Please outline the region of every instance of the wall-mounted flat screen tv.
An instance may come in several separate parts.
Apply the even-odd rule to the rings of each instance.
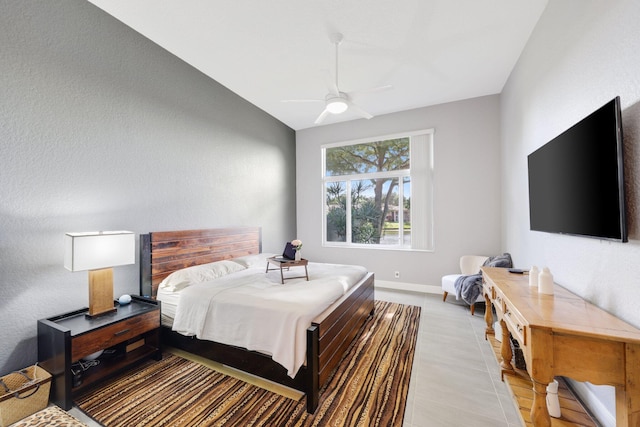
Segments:
[[[620,101],[618,96],[528,156],[530,230],[575,235],[626,242],[628,238],[627,233],[625,210],[622,133]]]

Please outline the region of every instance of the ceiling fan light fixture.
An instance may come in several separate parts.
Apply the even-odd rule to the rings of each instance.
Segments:
[[[326,107],[327,111],[333,114],[340,114],[344,112],[348,109],[348,105],[346,101],[340,97],[336,97],[327,100]]]
[[[331,82],[328,93],[324,99],[325,107],[313,123],[320,124],[326,119],[329,114],[337,115],[343,113],[348,110],[361,117],[367,119],[371,119],[373,115],[364,110],[356,104],[351,101],[351,94],[356,92],[349,93],[340,91],[339,86],[338,74],[339,68],[338,60],[339,46],[343,39],[342,34],[338,33],[332,35],[330,39],[335,46],[335,73],[334,75],[335,81]],[[376,88],[369,89],[363,92],[375,92],[391,88],[390,84]],[[317,101],[322,101],[320,98],[313,100],[289,100],[286,102],[298,101],[296,102]]]

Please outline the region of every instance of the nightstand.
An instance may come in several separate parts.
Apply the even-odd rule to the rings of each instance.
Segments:
[[[142,297],[132,296],[132,302],[122,306],[115,302],[116,311],[96,318],[86,318],[87,308],[44,319],[38,320],[38,359],[40,366],[52,374],[51,401],[67,411],[72,405],[72,398],[96,383],[124,370],[141,361],[151,357],[157,360],[161,360],[160,319],[160,302]],[[99,359],[99,364],[91,367],[77,375],[78,369],[73,369],[81,359],[101,350],[107,349]]]

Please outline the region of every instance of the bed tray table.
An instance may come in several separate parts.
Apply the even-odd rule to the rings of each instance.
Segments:
[[[265,272],[276,270],[280,270],[281,279],[281,283],[284,284],[284,281],[288,279],[301,278],[306,278],[307,282],[309,280],[307,267],[308,263],[307,259],[294,260],[278,256],[267,258],[267,267]],[[304,275],[288,277],[284,277],[284,272],[285,268],[287,271],[292,267],[304,267],[305,273]],[[270,268],[270,264],[276,266],[276,268]]]

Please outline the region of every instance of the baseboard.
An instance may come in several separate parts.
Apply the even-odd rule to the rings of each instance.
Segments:
[[[375,280],[375,287],[377,288],[404,291],[432,294],[442,294],[442,290],[441,286],[425,285],[410,283],[387,281]]]

